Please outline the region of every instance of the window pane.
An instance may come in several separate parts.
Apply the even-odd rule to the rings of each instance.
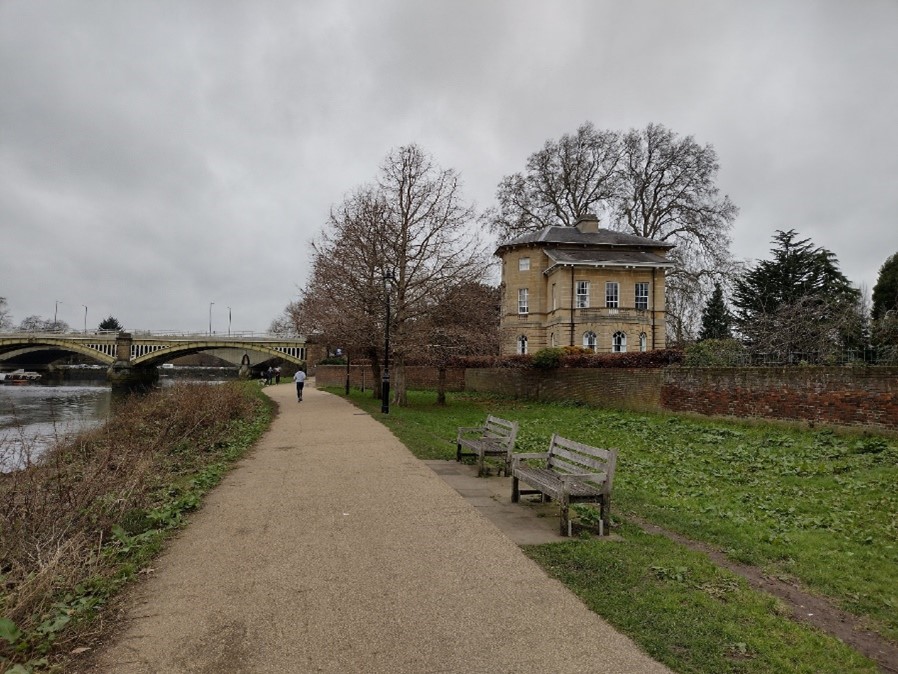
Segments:
[[[594,351],[596,350],[597,342],[597,337],[595,333],[591,331],[584,333],[583,340],[583,347]]]
[[[638,310],[647,310],[648,306],[649,284],[646,282],[635,283],[635,308]]]
[[[617,308],[619,305],[619,284],[616,282],[606,282],[606,307],[613,308]]]
[[[523,288],[518,290],[518,312],[521,314],[525,314],[529,313],[528,296],[528,289]]]
[[[576,286],[576,308],[589,308],[589,281],[577,281]]]
[[[519,259],[519,271],[528,271],[530,268],[530,257],[524,257]]]
[[[626,336],[624,332],[618,331],[613,334],[612,341],[612,352],[626,352]]]

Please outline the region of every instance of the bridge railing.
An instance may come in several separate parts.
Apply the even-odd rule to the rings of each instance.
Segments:
[[[233,331],[229,333],[211,332],[213,333],[170,330],[133,330],[128,332],[135,338],[152,338],[157,337],[180,338],[188,338],[198,340],[206,340],[210,339],[239,341],[248,339],[277,341],[294,340],[305,340],[300,336],[276,335],[268,332],[250,331]],[[31,338],[40,337],[63,337],[76,338],[80,337],[93,338],[99,337],[106,338],[114,338],[120,331],[112,330],[67,330],[49,331],[43,330],[41,331],[18,331],[0,332],[0,337],[7,338],[27,337]]]

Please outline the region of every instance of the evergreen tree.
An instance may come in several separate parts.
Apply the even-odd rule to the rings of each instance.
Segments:
[[[762,261],[736,281],[732,302],[736,309],[736,326],[755,352],[767,354],[778,359],[816,361],[836,357],[838,351],[863,346],[863,316],[859,306],[860,294],[839,269],[837,257],[830,250],[814,246],[809,239],[799,239],[795,230],[775,232],[772,259]]]
[[[99,330],[116,331],[121,331],[123,328],[119,321],[111,315],[104,320],[98,325]]]
[[[702,313],[702,325],[698,340],[717,339],[728,339],[732,337],[731,330],[731,315],[723,297],[723,292],[719,283],[715,283],[714,290]]]
[[[876,320],[882,318],[889,310],[898,310],[898,252],[887,259],[880,269],[878,277],[872,293],[872,318]]]

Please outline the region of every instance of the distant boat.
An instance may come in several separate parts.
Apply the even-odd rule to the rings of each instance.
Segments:
[[[24,384],[38,381],[42,378],[40,373],[20,369],[15,371],[4,373],[0,372],[0,382],[11,384]]]

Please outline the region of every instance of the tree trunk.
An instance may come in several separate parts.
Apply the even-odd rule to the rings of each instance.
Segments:
[[[402,358],[397,358],[394,352],[394,360],[391,375],[391,384],[392,402],[400,406],[407,406],[406,369]]]
[[[437,393],[437,405],[446,405],[446,392],[447,370],[446,365],[440,365],[438,368]]]
[[[375,400],[380,400],[382,396],[382,387],[381,383],[382,371],[381,366],[376,349],[370,349],[367,354],[371,362],[372,372],[373,377],[371,383],[372,395]]]

